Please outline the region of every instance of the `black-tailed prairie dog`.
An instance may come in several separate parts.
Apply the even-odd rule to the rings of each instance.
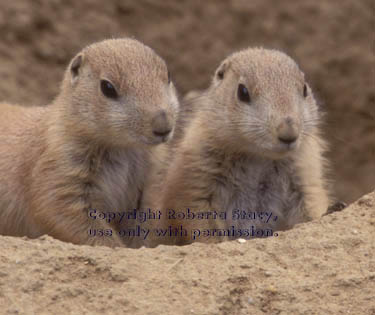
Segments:
[[[126,38],[107,40],[88,46],[72,59],[66,71],[59,94],[52,104],[45,107],[23,107],[0,103],[0,234],[33,237],[47,234],[64,241],[80,244],[119,246],[124,244],[116,232],[117,226],[105,220],[88,216],[88,211],[95,209],[103,211],[123,211],[137,208],[148,169],[150,152],[153,145],[167,141],[172,135],[178,108],[178,100],[165,63],[152,49],[135,40]]]
[[[145,192],[143,206],[163,210],[164,221],[159,222],[158,228],[164,228],[163,236],[158,232],[147,244],[153,246],[159,243],[186,244],[195,241],[221,241],[226,239],[247,238],[271,235],[276,231],[288,229],[297,223],[318,218],[326,211],[329,199],[325,174],[326,162],[323,155],[326,145],[320,134],[321,115],[311,90],[297,64],[283,52],[259,48],[250,48],[233,54],[223,61],[217,70],[210,88],[193,102],[194,117],[188,125],[181,140],[173,151],[175,156],[165,175],[165,183],[160,186],[159,182],[163,169],[155,177],[160,176]]]

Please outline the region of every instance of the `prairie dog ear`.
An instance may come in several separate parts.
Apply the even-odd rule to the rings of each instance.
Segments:
[[[69,69],[70,67],[71,80],[71,84],[73,85],[77,82],[81,69],[83,62],[83,54],[81,53],[72,59]]]
[[[215,85],[219,84],[225,77],[226,75],[226,73],[229,68],[229,61],[223,61],[219,67],[217,69],[215,73],[214,79],[213,80]]]

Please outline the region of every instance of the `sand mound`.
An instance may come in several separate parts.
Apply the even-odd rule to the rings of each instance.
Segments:
[[[324,217],[318,221],[302,224],[276,238],[250,240],[245,243],[234,241],[215,245],[197,244],[182,247],[160,246],[154,249],[135,249],[76,246],[46,237],[35,240],[7,237],[0,237],[0,313],[9,314],[91,314],[96,313],[119,314],[375,314],[375,191],[342,211]]]

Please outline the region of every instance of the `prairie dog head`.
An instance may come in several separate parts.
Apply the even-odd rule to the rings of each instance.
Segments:
[[[157,144],[168,140],[172,136],[178,109],[178,99],[165,62],[150,48],[135,40],[126,38],[106,40],[88,46],[73,58],[66,72],[61,91],[62,99],[67,101],[65,105],[68,109],[69,121],[75,132],[79,131],[91,140],[115,146],[123,146],[145,144]]]
[[[290,155],[299,148],[304,137],[314,135],[319,118],[318,109],[310,88],[304,79],[304,75],[295,62],[284,53],[274,50],[257,48],[248,49],[235,53],[224,60],[216,71],[211,87],[208,92],[215,105],[215,114],[225,117],[221,132],[228,134],[235,150],[251,152],[273,159],[283,158]]]

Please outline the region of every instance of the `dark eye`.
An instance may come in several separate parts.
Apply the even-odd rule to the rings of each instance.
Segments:
[[[249,93],[247,89],[243,84],[239,84],[238,89],[238,96],[239,100],[243,102],[250,103],[250,97]]]
[[[168,84],[172,83],[171,82],[171,75],[169,70],[168,72]]]
[[[118,96],[117,92],[113,85],[108,81],[106,80],[101,80],[100,84],[102,93],[107,97],[112,99],[116,99]]]
[[[303,92],[303,96],[306,98],[308,95],[307,85],[305,83],[304,85]]]

